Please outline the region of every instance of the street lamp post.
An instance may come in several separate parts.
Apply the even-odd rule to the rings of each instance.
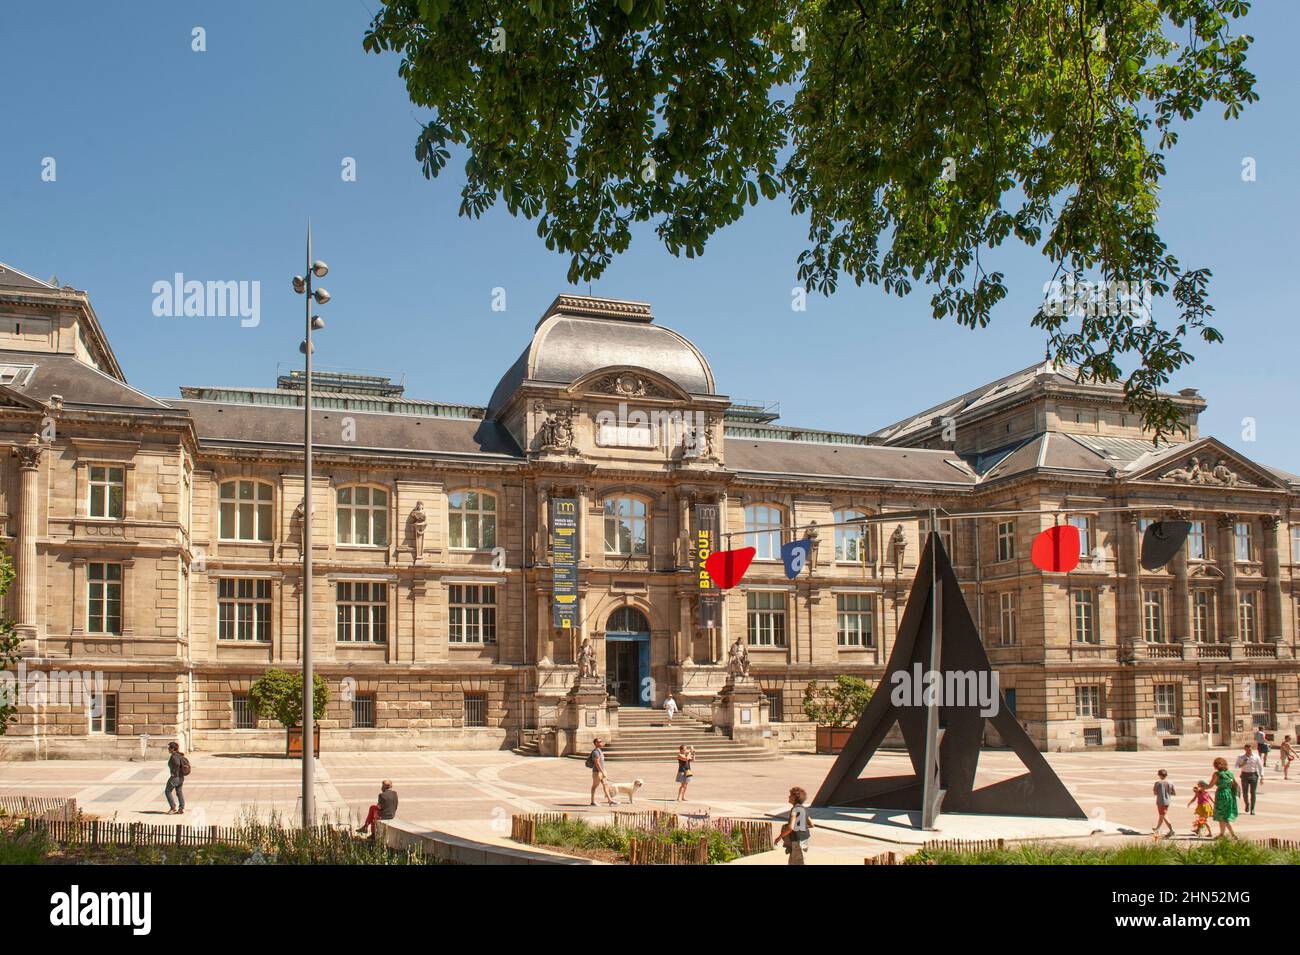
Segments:
[[[302,539],[302,587],[301,630],[303,677],[302,715],[302,823],[305,828],[315,824],[314,793],[314,679],[312,661],[312,633],[311,622],[312,600],[312,380],[312,332],[324,328],[324,321],[318,316],[311,315],[313,303],[324,305],[331,299],[326,289],[312,289],[312,277],[321,278],[329,272],[326,264],[312,259],[311,228],[308,224],[306,256],[307,267],[306,276],[294,276],[292,285],[296,292],[305,295],[305,337],[298,348],[305,358],[304,405],[304,485]]]

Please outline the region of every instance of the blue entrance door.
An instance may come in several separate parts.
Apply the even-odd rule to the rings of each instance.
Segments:
[[[606,643],[606,678],[608,691],[622,707],[649,707],[653,702],[648,681],[650,676],[650,633],[648,621],[640,611],[631,607],[624,607],[614,612],[608,620],[605,637]]]

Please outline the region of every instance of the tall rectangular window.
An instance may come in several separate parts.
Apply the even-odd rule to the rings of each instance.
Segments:
[[[1007,521],[997,523],[997,560],[1002,561],[1008,561],[1015,558],[1015,521]]]
[[[1206,530],[1206,525],[1204,521],[1192,521],[1187,542],[1187,560],[1207,560],[1209,556],[1208,541]]]
[[[89,733],[96,735],[117,735],[118,696],[114,693],[107,693],[101,695],[90,708],[88,714],[89,723],[88,728]]]
[[[604,534],[606,554],[623,556],[644,555],[648,553],[648,511],[646,502],[638,498],[627,496],[609,497],[604,500]]]
[[[1095,601],[1095,590],[1085,588],[1072,591],[1073,619],[1074,638],[1076,642],[1097,644],[1099,640],[1096,626]]]
[[[374,546],[386,546],[388,539],[388,493],[382,489],[359,485],[338,488],[336,494],[336,507],[337,543],[345,545]]]
[[[218,640],[269,641],[271,636],[270,628],[271,614],[271,580],[254,578],[221,578],[218,584]]]
[[[1300,564],[1300,524],[1290,525],[1290,540],[1291,562],[1294,564]]]
[[[1097,685],[1075,686],[1076,698],[1076,718],[1083,719],[1094,719],[1101,718],[1102,713],[1101,702],[1101,687]]]
[[[1091,555],[1094,546],[1092,517],[1085,515],[1071,515],[1068,520],[1069,524],[1077,528],[1079,532],[1080,544],[1080,557],[1087,557]]]
[[[125,469],[121,467],[91,465],[89,472],[89,517],[120,519],[124,517]]]
[[[1153,706],[1156,723],[1156,731],[1162,733],[1176,733],[1180,731],[1178,724],[1180,712],[1180,685],[1172,683],[1158,683],[1153,685]]]
[[[1191,596],[1191,617],[1192,637],[1195,642],[1202,643],[1215,642],[1214,592],[1207,590],[1195,590]]]
[[[998,595],[999,605],[999,644],[1003,646],[1011,646],[1016,643],[1017,617],[1017,595],[1013,592],[1003,592]]]
[[[874,647],[874,620],[875,598],[868,594],[837,594],[837,645],[843,647]]]
[[[87,632],[94,634],[120,634],[122,630],[122,565],[117,563],[90,562],[88,566],[88,583]]]
[[[379,582],[351,581],[336,582],[336,641],[341,642],[364,643],[385,643],[387,639],[387,584]]]
[[[1252,726],[1262,728],[1267,730],[1276,729],[1275,711],[1276,693],[1275,683],[1268,681],[1254,681],[1252,691]]]
[[[449,525],[449,546],[454,549],[479,550],[493,550],[496,546],[497,497],[485,491],[465,491],[452,492],[448,497]]]
[[[1149,589],[1142,592],[1143,615],[1143,638],[1146,643],[1165,643],[1164,604],[1164,590]]]
[[[951,558],[955,560],[955,552],[954,523],[952,519],[940,518],[937,522],[939,536],[945,550]],[[919,526],[920,544],[923,550],[930,530],[928,519],[922,519],[918,522]]]
[[[782,647],[786,645],[786,597],[784,592],[774,591],[749,591],[746,596],[747,606],[747,632],[748,644],[756,646],[775,646]]]
[[[1238,613],[1239,639],[1243,642],[1254,642],[1258,641],[1257,614],[1257,595],[1252,591],[1238,594]]]
[[[448,588],[448,618],[449,624],[448,641],[455,644],[494,644],[496,640],[496,585],[473,585],[451,584]]]
[[[835,562],[867,563],[871,560],[867,525],[860,525],[837,526],[834,531],[835,553]],[[863,512],[854,510],[841,510],[833,513],[836,524],[842,524],[865,516]]]
[[[1250,523],[1243,521],[1239,521],[1234,524],[1235,556],[1236,561],[1245,562],[1253,560],[1253,546]]]
[[[242,541],[271,541],[274,521],[273,506],[273,489],[270,484],[251,480],[233,480],[221,483],[219,493],[219,535],[221,540]]]
[[[780,555],[783,512],[779,507],[759,504],[744,507],[745,532],[744,545],[755,547],[757,560],[778,560]]]

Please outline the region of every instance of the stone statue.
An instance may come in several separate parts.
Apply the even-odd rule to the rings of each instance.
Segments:
[[[423,508],[422,501],[418,501],[409,518],[412,531],[414,547],[414,559],[418,560],[424,551],[424,543],[427,524],[427,515]]]
[[[547,414],[539,428],[539,446],[542,450],[557,449],[571,449],[574,444],[574,434],[572,416],[572,412],[568,410],[559,410]]]
[[[893,551],[893,558],[896,570],[901,569],[903,562],[903,558],[906,545],[906,536],[901,524],[898,524],[889,541]]]
[[[730,648],[727,669],[728,674],[734,677],[748,678],[750,667],[749,653],[742,639],[738,637]]]
[[[578,674],[579,682],[598,679],[596,657],[590,638],[584,638],[578,653]]]
[[[1234,487],[1239,484],[1239,479],[1237,475],[1227,467],[1224,460],[1219,458],[1212,472],[1213,477],[1221,484],[1227,486]]]

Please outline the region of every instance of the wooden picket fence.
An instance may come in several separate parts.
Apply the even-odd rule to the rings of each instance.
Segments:
[[[1262,839],[1250,840],[1255,844],[1265,848],[1289,851],[1295,851],[1300,850],[1300,840],[1296,840],[1272,838]]]
[[[629,864],[634,865],[708,865],[708,837],[702,837],[693,844],[678,844],[666,843],[656,839],[640,839],[632,836],[629,840]]]
[[[552,813],[536,813],[516,815],[512,815],[511,839],[529,845],[536,845],[536,830],[539,825],[568,821],[569,813]]]
[[[250,846],[250,830],[233,827],[176,825],[160,825],[80,819],[64,820],[30,817],[24,821],[25,831],[41,833],[52,841],[67,845],[77,844],[95,846],[139,847],[144,846],[185,846],[194,847],[221,844],[246,848]],[[312,828],[314,837],[322,841],[347,840],[354,837],[347,830],[332,826],[317,826]]]
[[[923,845],[924,849],[962,853],[976,853],[986,851],[1005,849],[1005,839],[998,839],[972,840],[928,840]]]
[[[892,851],[887,851],[876,856],[868,857],[864,859],[864,865],[897,865],[901,864],[896,853]]]
[[[71,821],[77,819],[77,805],[75,798],[14,796],[0,795],[0,815],[18,818],[31,818],[36,817],[53,820]]]
[[[650,830],[668,828],[679,828],[678,816],[674,813],[656,810],[638,812],[616,811],[612,813],[612,823],[616,828]]]

